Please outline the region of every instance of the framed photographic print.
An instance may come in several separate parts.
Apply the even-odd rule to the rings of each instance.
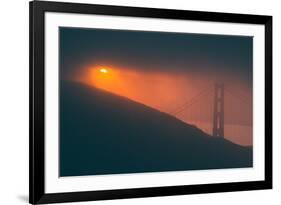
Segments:
[[[131,7],[33,1],[30,5],[30,203],[34,204],[143,197],[265,189],[271,189],[272,183],[272,16],[267,16]]]

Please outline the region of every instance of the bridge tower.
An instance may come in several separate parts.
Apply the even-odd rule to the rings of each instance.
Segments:
[[[213,136],[218,137],[224,137],[224,84],[222,83],[215,83],[214,96],[214,101],[213,120]]]

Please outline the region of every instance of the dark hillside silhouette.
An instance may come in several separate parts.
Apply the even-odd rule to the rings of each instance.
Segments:
[[[102,90],[82,84],[62,81],[60,89],[60,176],[67,176],[128,173],[170,171],[211,169],[252,167],[252,148],[240,146],[222,138],[216,138],[208,135],[196,127],[185,123],[172,116],[124,97],[118,96]]]

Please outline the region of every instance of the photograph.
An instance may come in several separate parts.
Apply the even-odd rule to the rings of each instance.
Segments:
[[[29,202],[35,204],[168,196],[267,189],[272,189],[272,16],[250,14],[153,8],[60,2],[30,1],[29,44],[29,109]]]
[[[253,102],[253,37],[249,36],[167,32],[113,29],[66,27],[61,26],[58,31],[59,42],[59,177],[95,175],[180,171],[195,171],[219,169],[240,169],[253,167]]]

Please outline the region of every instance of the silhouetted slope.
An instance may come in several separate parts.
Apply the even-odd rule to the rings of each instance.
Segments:
[[[248,167],[252,167],[252,149],[234,144],[226,140],[209,136],[196,127],[187,124],[169,115],[144,105],[114,94],[78,83],[62,82],[60,90],[60,176],[67,176],[101,174],[129,173],[161,171],[228,168]]]

